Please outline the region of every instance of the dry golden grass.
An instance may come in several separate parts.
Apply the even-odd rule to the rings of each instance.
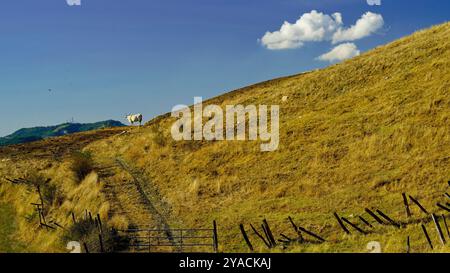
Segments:
[[[52,203],[54,204],[44,203],[47,209],[46,218],[47,222],[51,221],[55,221],[66,228],[72,225],[71,211],[79,217],[84,216],[86,209],[96,215],[98,212],[103,219],[108,219],[109,205],[106,199],[102,196],[101,192],[103,185],[98,181],[98,177],[96,173],[91,173],[80,183],[78,182],[75,174],[71,172],[69,167],[70,160],[59,165],[53,164],[53,167],[39,171],[43,176],[52,178],[52,183],[56,183],[58,189],[62,197],[61,204]],[[1,199],[6,202],[13,205],[16,210],[17,229],[15,233],[15,239],[26,244],[26,251],[33,252],[59,252],[64,250],[66,242],[60,241],[64,232],[62,229],[50,230],[43,228],[39,228],[39,218],[31,203],[39,203],[39,197],[36,191],[24,185],[15,185],[5,182],[0,185]],[[25,161],[8,166],[2,165],[0,169],[0,173],[6,177],[22,177],[21,174],[27,170],[38,170],[44,168],[48,164],[40,165],[44,162],[34,160],[31,162]]]
[[[119,156],[143,170],[156,185],[172,206],[172,223],[188,227],[208,227],[214,218],[218,221],[223,242],[222,251],[245,251],[246,247],[239,233],[238,223],[258,223],[266,217],[275,230],[293,235],[286,219],[289,214],[300,224],[315,230],[332,241],[326,244],[294,247],[291,251],[332,252],[365,252],[367,243],[372,240],[379,240],[385,252],[404,252],[406,235],[412,236],[413,251],[428,251],[419,225],[410,225],[405,229],[380,228],[369,236],[351,236],[345,239],[331,214],[336,210],[344,216],[362,214],[365,207],[378,207],[396,219],[405,221],[401,193],[406,192],[418,198],[429,210],[436,211],[435,204],[447,187],[450,148],[449,105],[450,74],[448,69],[450,60],[450,24],[444,24],[378,48],[351,60],[319,71],[270,81],[241,89],[210,100],[204,104],[280,104],[280,147],[277,152],[261,153],[257,142],[175,142],[171,140],[169,128],[174,120],[166,115],[149,123],[147,127],[113,140],[101,141],[89,147],[98,158]],[[161,145],[161,133],[165,136],[165,145]],[[415,211],[415,218],[424,217]],[[282,101],[282,96],[288,96],[287,102]],[[434,232],[433,226],[428,224],[430,232]]]
[[[95,162],[110,163],[118,156],[135,168],[141,170],[148,183],[143,188],[150,192],[156,188],[160,195],[170,206],[168,221],[172,227],[210,227],[214,219],[218,221],[221,250],[226,252],[247,251],[238,229],[238,223],[259,224],[265,217],[278,237],[279,232],[294,236],[287,217],[292,216],[297,224],[314,231],[329,239],[325,244],[292,245],[285,251],[306,252],[367,252],[367,242],[380,241],[383,252],[404,252],[406,236],[411,236],[412,252],[429,252],[419,224],[412,222],[425,216],[413,206],[413,219],[407,227],[400,229],[379,226],[368,236],[343,234],[332,215],[335,211],[355,222],[366,206],[379,208],[398,221],[406,221],[401,193],[406,192],[417,198],[430,212],[439,212],[435,204],[448,189],[450,152],[450,24],[446,23],[375,49],[351,60],[317,71],[274,80],[243,88],[210,100],[203,104],[280,104],[280,148],[274,152],[261,152],[258,142],[227,141],[205,142],[174,142],[170,135],[170,127],[174,120],[167,115],[155,119],[142,128],[134,128],[126,134],[113,136],[92,143],[85,148],[93,154]],[[60,183],[68,199],[57,213],[67,225],[66,213],[71,210],[81,213],[85,208],[108,215],[117,226],[153,224],[148,210],[136,201],[135,190],[127,186],[131,177],[120,169],[111,177],[98,181],[96,174],[91,174],[77,187],[66,163],[55,164],[51,167],[42,167],[44,173]],[[0,189],[2,200],[13,202],[19,216],[29,212],[29,206],[22,206],[34,200],[22,190],[3,183]],[[41,251],[54,251],[51,247],[42,247],[48,240],[46,232],[40,230],[33,240],[26,236],[29,226],[23,222],[19,233],[23,241],[33,241],[33,246]],[[2,164],[1,174],[20,174],[20,168],[39,168],[36,160]],[[426,223],[436,248],[434,252],[449,252],[449,247],[440,247],[432,223]],[[251,232],[251,239],[259,251],[268,251]],[[103,185],[112,185],[118,189],[113,199]]]

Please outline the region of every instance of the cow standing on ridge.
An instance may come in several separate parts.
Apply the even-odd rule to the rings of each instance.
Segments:
[[[129,114],[131,115],[127,115],[126,118],[132,126],[133,125],[135,124],[133,123],[139,122],[140,127],[142,124],[143,117],[142,114]]]

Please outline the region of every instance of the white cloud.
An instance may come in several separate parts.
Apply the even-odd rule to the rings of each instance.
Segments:
[[[356,56],[360,55],[360,52],[357,47],[354,43],[346,43],[339,45],[334,48],[329,52],[322,55],[318,57],[319,60],[332,62],[345,60]]]
[[[81,0],[66,0],[66,3],[70,6],[80,6],[81,4]]]
[[[345,41],[352,41],[360,39],[369,36],[384,26],[384,21],[382,15],[370,12],[366,12],[355,24],[349,28],[345,29],[340,28],[333,36],[332,42],[334,44]]]
[[[305,13],[293,24],[285,21],[280,30],[273,32],[266,32],[265,34],[261,39],[261,43],[269,49],[275,50],[297,48],[303,46],[304,42],[317,42],[319,41],[330,40],[334,34],[342,24],[342,17],[340,13],[335,13],[331,16],[313,10],[309,13]]]
[[[309,13],[305,13],[293,24],[285,21],[278,31],[270,32],[266,32],[260,41],[265,47],[271,50],[277,50],[297,48],[302,47],[305,42],[311,42],[332,41],[334,44],[340,42],[357,40],[369,36],[381,28],[385,24],[381,15],[369,12],[365,13],[354,25],[348,28],[343,28],[343,21],[341,13],[336,13],[329,15],[313,10]]]
[[[381,4],[381,0],[367,0],[367,4],[371,6],[377,5],[378,6],[382,5]]]

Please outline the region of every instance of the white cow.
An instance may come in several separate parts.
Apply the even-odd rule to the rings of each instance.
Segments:
[[[130,123],[132,124],[130,125],[134,125],[134,123],[139,122],[140,126],[142,123],[143,118],[142,114],[129,114],[131,115],[127,115],[126,118],[129,122]]]

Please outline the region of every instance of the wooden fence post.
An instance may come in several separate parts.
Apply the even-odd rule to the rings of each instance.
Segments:
[[[41,207],[44,211],[44,202],[41,191],[40,186],[41,185],[37,185],[36,188],[37,188],[37,192],[38,192],[41,203]]]
[[[38,206],[36,206],[36,211],[38,212],[39,220],[39,226],[41,227],[43,223],[41,214],[40,207]]]
[[[439,203],[435,204],[440,208],[448,212],[450,212],[450,208],[447,207]]]
[[[103,244],[102,235],[101,234],[97,235],[99,236],[100,249],[103,254],[105,251]]]
[[[263,222],[264,225],[268,234],[269,238],[272,243],[273,246],[276,246],[276,242],[272,232],[270,228],[266,219],[264,219]]]
[[[396,222],[391,218],[381,211],[382,210],[377,209],[376,212],[385,219],[393,225],[397,227],[398,228],[399,228],[402,226]]]
[[[444,196],[450,199],[450,194],[446,193],[445,192]]]
[[[282,233],[280,233],[280,236],[284,238],[289,242],[293,241],[292,238],[289,237]]]
[[[64,230],[66,230],[66,228],[65,228],[56,222],[53,222],[54,225]]]
[[[359,219],[365,224],[371,228],[373,228],[373,225],[369,223],[366,219],[361,216],[359,216]]]
[[[429,245],[431,249],[433,249],[433,245],[430,238],[426,228],[424,224],[421,224],[422,229],[425,235]]]
[[[409,206],[409,204],[407,198],[406,193],[402,193],[403,201],[405,206],[407,217],[410,218],[411,216],[411,212]]]
[[[410,195],[409,196],[410,200],[414,202],[422,211],[423,212],[428,215],[429,215],[429,212],[421,205],[419,201],[414,198]]]
[[[102,222],[99,214],[97,214],[97,218],[99,226],[100,231],[102,234]]]
[[[357,225],[352,223],[347,219],[343,217],[341,219],[345,222],[351,226],[356,230],[361,233],[365,235],[367,235],[367,232],[358,227]]]
[[[431,216],[434,223],[440,239],[442,245],[445,245],[446,241],[440,225],[439,222],[439,220],[435,214],[432,214]]]
[[[219,250],[217,249],[219,248],[218,244],[218,240],[217,227],[216,220],[213,220],[213,244],[214,252],[218,253]]]
[[[312,232],[307,230],[302,227],[299,226],[298,228],[302,231],[311,236],[321,241],[321,242],[325,242],[326,240],[318,235]]]
[[[265,240],[265,239],[256,229],[251,223],[250,225],[251,227],[254,232],[264,243],[268,248],[271,248],[271,244]]]
[[[246,243],[252,253],[254,251],[253,247],[250,241],[244,228],[243,224],[240,224],[239,226],[242,234]]]
[[[385,225],[384,221],[383,221],[374,213],[368,208],[365,208],[365,211],[380,224]]]
[[[410,242],[410,236],[407,236],[407,246],[406,253],[410,253],[411,249]]]
[[[297,233],[300,240],[301,241],[303,241],[303,237],[302,234],[295,223],[294,222],[292,218],[290,217],[292,216],[288,216],[288,219],[293,227],[296,233]]]
[[[333,214],[337,220],[339,224],[346,234],[350,234],[350,232],[346,227],[342,221],[342,220],[336,212],[333,213],[335,214]]]
[[[266,238],[269,245],[269,248],[275,247],[274,246],[266,228],[263,222],[261,225],[261,227]]]
[[[83,241],[84,250],[85,248],[85,253],[89,253],[88,247],[86,243],[84,242]]]
[[[73,223],[74,224],[76,224],[76,218],[74,212],[73,211],[71,212]]]

